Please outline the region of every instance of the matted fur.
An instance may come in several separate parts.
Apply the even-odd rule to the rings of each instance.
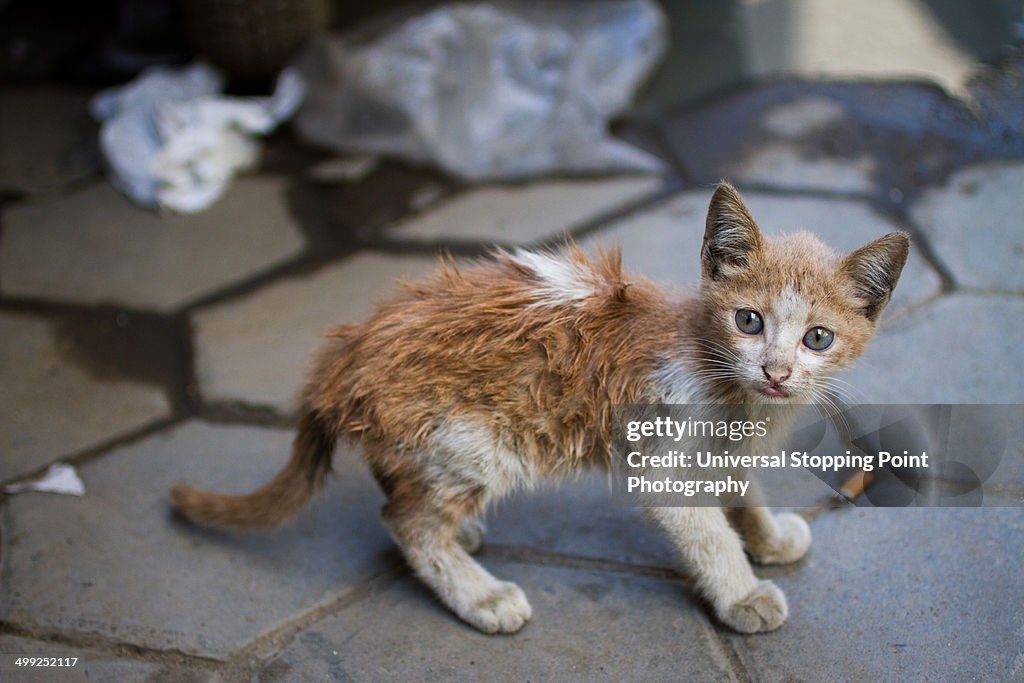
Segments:
[[[843,258],[805,232],[772,239],[763,237],[736,191],[723,183],[712,199],[701,252],[703,279],[699,290],[668,292],[642,277],[624,273],[618,248],[590,257],[572,244],[558,252],[496,252],[492,258],[463,267],[448,262],[430,279],[406,285],[364,322],[334,328],[316,357],[302,396],[303,419],[291,464],[269,484],[250,496],[225,496],[180,486],[171,494],[182,515],[198,521],[253,526],[275,524],[296,511],[319,488],[335,437],[355,439],[388,498],[382,518],[412,567],[459,616],[486,632],[518,630],[531,616],[529,605],[519,587],[494,579],[462,547],[480,545],[473,521],[493,499],[543,478],[610,464],[613,411],[617,405],[681,401],[764,403],[815,400],[829,374],[850,364],[864,350],[907,256],[907,236],[895,232]],[[781,624],[788,612],[783,595],[770,583],[755,580],[743,549],[760,562],[790,562],[804,555],[811,540],[807,525],[795,515],[772,515],[760,508],[734,511],[731,526],[722,509],[653,509],[651,515],[673,540],[720,620],[743,632],[769,630]],[[835,330],[835,344],[826,352],[811,352],[798,344],[809,324]],[[766,332],[755,337],[739,332],[732,318],[743,307],[763,313]],[[766,396],[768,387],[785,399]]]

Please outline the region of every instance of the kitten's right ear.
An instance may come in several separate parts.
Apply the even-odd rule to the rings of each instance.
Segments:
[[[707,217],[703,245],[701,255],[703,277],[710,280],[726,279],[732,270],[743,268],[749,265],[750,255],[759,250],[763,244],[760,231],[744,203],[735,189],[728,182],[721,182],[711,200]]]

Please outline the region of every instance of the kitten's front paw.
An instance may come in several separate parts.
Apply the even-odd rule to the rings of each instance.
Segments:
[[[717,615],[723,622],[737,631],[744,633],[755,633],[775,630],[784,623],[788,615],[788,608],[785,597],[781,590],[770,581],[761,580],[747,596],[730,606],[725,613]]]
[[[761,564],[783,564],[795,562],[803,557],[808,551],[811,541],[811,532],[808,524],[802,517],[793,513],[781,513],[774,517],[779,533],[771,542],[764,547],[759,547],[751,553],[754,560]]]
[[[513,633],[522,628],[532,615],[532,609],[523,592],[516,584],[509,582],[497,582],[494,588],[475,603],[459,613],[461,618],[485,633]]]

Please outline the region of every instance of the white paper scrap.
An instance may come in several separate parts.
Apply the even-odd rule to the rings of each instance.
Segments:
[[[84,484],[73,466],[65,463],[57,463],[50,466],[41,477],[30,481],[14,483],[3,487],[2,491],[7,494],[13,494],[28,491],[50,492],[68,495],[83,496],[85,492]]]

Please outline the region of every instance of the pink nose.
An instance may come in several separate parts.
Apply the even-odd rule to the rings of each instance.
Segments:
[[[769,367],[763,365],[762,370],[767,379],[773,384],[781,384],[787,380],[791,375],[792,367],[769,370]]]

